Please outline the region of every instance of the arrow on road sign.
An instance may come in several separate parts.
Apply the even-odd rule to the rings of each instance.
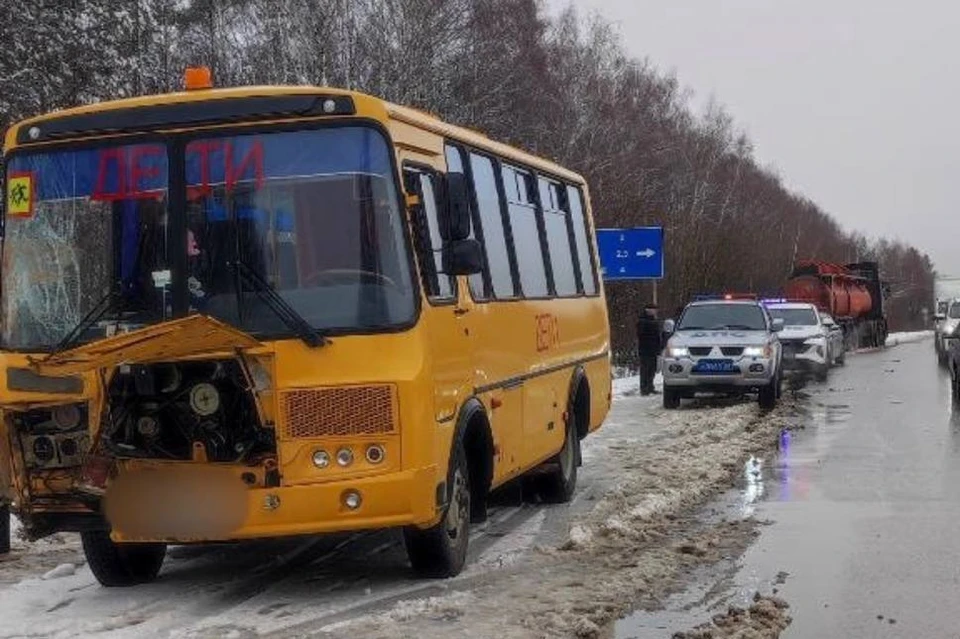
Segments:
[[[647,258],[653,257],[656,253],[653,249],[648,248],[641,251],[637,251],[636,255],[639,257],[640,256]]]

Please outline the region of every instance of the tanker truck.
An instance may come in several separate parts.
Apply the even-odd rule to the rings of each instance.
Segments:
[[[832,316],[842,327],[847,348],[881,347],[885,344],[888,330],[884,306],[884,286],[880,279],[878,263],[874,262],[862,262],[844,265],[809,260],[797,263],[792,273],[783,288],[784,298],[812,303],[823,312]]]

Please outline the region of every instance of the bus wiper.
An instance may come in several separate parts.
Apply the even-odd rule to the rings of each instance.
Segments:
[[[312,348],[323,346],[329,344],[329,339],[311,326],[270,284],[265,278],[241,261],[237,261],[231,264],[237,275],[253,286],[255,292],[270,310],[307,345]]]
[[[97,302],[91,309],[48,354],[45,359],[51,358],[75,346],[80,340],[83,334],[100,320],[103,316],[117,308],[124,307],[122,295],[115,290],[111,290]]]

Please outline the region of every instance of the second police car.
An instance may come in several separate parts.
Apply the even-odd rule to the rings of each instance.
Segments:
[[[821,314],[815,305],[803,302],[775,301],[777,300],[763,302],[772,318],[783,320],[784,326],[778,337],[783,347],[784,370],[814,375],[820,382],[827,379],[830,367],[836,363],[842,363],[844,356],[842,331],[834,330],[832,318]]]
[[[760,406],[769,409],[775,406],[780,396],[783,376],[781,345],[777,335],[783,328],[783,320],[772,318],[764,306],[754,298],[738,298],[728,295],[723,297],[696,300],[687,305],[677,321],[667,320],[663,329],[670,334],[664,353],[662,366],[663,384],[663,403],[665,408],[678,408],[683,397],[693,397],[697,392],[730,393],[756,392]]]

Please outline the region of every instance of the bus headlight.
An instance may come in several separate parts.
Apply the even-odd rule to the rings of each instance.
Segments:
[[[343,447],[338,450],[336,456],[337,463],[342,467],[348,466],[352,463],[354,458],[352,450],[348,447]]]
[[[365,455],[367,462],[371,464],[379,464],[384,460],[385,454],[384,448],[378,444],[373,444],[367,447]]]
[[[330,463],[330,455],[323,449],[314,451],[312,459],[314,466],[319,469],[323,469],[328,467]]]

